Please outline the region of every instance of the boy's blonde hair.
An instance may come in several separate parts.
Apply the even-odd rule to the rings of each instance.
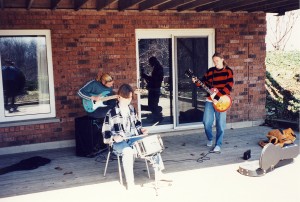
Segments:
[[[106,73],[101,74],[103,75],[98,75],[96,79],[98,81],[103,83],[104,84],[108,83],[109,82],[113,81],[113,78],[110,74]]]

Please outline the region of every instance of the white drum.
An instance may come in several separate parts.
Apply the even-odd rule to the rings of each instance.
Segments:
[[[137,157],[143,157],[152,155],[163,151],[164,149],[163,143],[161,137],[158,135],[151,135],[143,138],[142,139],[135,142],[134,141],[133,147],[136,151],[137,155]]]

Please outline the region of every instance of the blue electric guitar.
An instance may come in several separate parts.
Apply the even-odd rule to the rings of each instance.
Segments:
[[[115,95],[108,96],[106,95],[110,93],[109,91],[105,91],[103,92],[99,95],[92,95],[95,96],[100,96],[100,100],[99,101],[95,101],[84,99],[82,99],[84,109],[86,110],[84,111],[90,112],[90,113],[95,111],[95,110],[100,107],[104,107],[108,106],[102,103],[104,102],[112,99],[115,99],[119,96]]]
[[[82,99],[84,109],[86,110],[84,111],[90,112],[90,113],[95,111],[97,108],[101,107],[105,107],[108,105],[103,104],[103,102],[114,99],[117,99],[118,97],[118,95],[116,95],[106,96],[111,92],[109,91],[105,91],[98,95],[91,95],[94,96],[99,96],[100,98],[100,100],[99,101],[95,101],[84,99]],[[137,89],[133,92],[136,94],[141,93],[139,92],[144,92],[144,90],[138,89]]]

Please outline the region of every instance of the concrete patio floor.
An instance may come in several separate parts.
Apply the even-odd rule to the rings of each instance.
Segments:
[[[260,139],[265,139],[266,132],[272,129],[264,126],[255,127],[226,130],[223,147],[221,154],[208,153],[207,157],[211,158],[202,162],[197,161],[200,155],[209,151],[205,144],[205,136],[203,132],[188,132],[181,134],[168,134],[162,135],[166,148],[162,155],[166,166],[165,172],[173,179],[172,186],[162,182],[159,187],[157,197],[153,187],[145,172],[141,172],[145,167],[144,163],[136,162],[135,169],[137,188],[129,192],[119,183],[116,161],[110,162],[107,177],[103,177],[103,162],[88,158],[75,157],[73,150],[49,151],[40,152],[37,154],[53,159],[50,164],[31,171],[19,171],[0,175],[0,201],[4,202],[67,201],[143,201],[155,201],[216,202],[222,201],[235,202],[280,202],[284,201],[291,202],[300,202],[300,157],[295,158],[293,163],[277,168],[261,177],[250,177],[242,175],[237,171],[239,166],[259,159],[261,149],[257,143]],[[19,157],[23,158],[34,154],[0,156],[1,160],[0,167]],[[252,156],[247,162],[240,157],[246,149],[251,149]],[[53,169],[59,165],[66,171],[72,170],[73,174],[65,175]],[[142,187],[143,182],[148,184]],[[299,145],[299,138],[296,143]]]

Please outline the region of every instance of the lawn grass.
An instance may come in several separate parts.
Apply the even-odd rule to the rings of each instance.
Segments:
[[[267,89],[266,106],[267,115],[266,119],[269,120],[279,119],[289,121],[295,122],[299,123],[300,96],[300,56],[300,51],[285,52],[274,51],[270,52],[267,52],[266,61],[266,80],[265,84]]]

